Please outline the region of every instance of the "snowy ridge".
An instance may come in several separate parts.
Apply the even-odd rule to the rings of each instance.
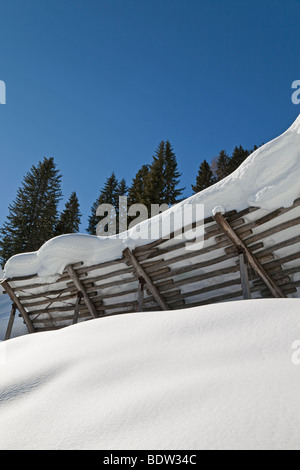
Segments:
[[[204,204],[204,217],[209,217],[217,206],[221,204],[224,211],[236,210],[238,211],[250,206],[258,207],[270,211],[282,207],[289,207],[300,195],[299,181],[300,177],[300,114],[291,127],[282,135],[255,151],[234,173],[215,185],[173,207],[168,211],[152,220],[151,223],[158,223],[171,212],[175,213],[181,210],[184,205],[193,204]],[[11,258],[6,265],[4,276],[9,278],[13,277],[37,274],[42,277],[54,276],[62,273],[66,265],[83,260],[86,265],[120,258],[123,250],[127,247],[133,248],[148,243],[145,236],[149,231],[149,221],[146,221],[123,234],[121,240],[117,237],[102,238],[81,234],[60,236],[47,242],[38,252],[18,255]],[[140,238],[136,235],[140,232]]]

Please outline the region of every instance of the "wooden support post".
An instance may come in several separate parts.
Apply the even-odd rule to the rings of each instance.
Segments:
[[[12,305],[11,312],[7,329],[5,337],[5,341],[10,339],[14,322],[15,318],[16,309],[16,305],[13,303]]]
[[[134,255],[128,247],[123,252],[123,254],[132,266],[138,278],[142,277],[148,289],[161,308],[164,310],[170,310],[170,308],[149,276],[137,260]]]
[[[275,298],[285,298],[285,296],[280,288],[271,278],[260,263],[250,251],[243,241],[239,237],[235,232],[228,222],[221,213],[214,214],[214,219],[222,229],[223,231],[232,242],[236,246],[239,251],[244,253],[250,265],[251,265],[267,286]]]
[[[25,323],[28,329],[29,333],[34,333],[35,331],[31,320],[27,312],[16,295],[6,279],[1,281],[1,284],[4,289],[8,294],[10,297],[12,301],[16,306],[24,320]]]
[[[245,300],[251,299],[251,292],[250,288],[248,270],[248,266],[247,262],[245,258],[245,255],[242,251],[239,255],[240,267],[241,281],[243,292],[243,296]]]
[[[80,280],[77,274],[72,265],[70,265],[66,267],[66,269],[70,277],[74,283],[78,291],[81,292],[87,307],[93,318],[98,318],[99,316],[94,305],[89,297],[89,296],[83,284]]]
[[[73,321],[73,325],[76,324],[77,324],[79,315],[80,308],[82,297],[82,293],[80,292],[78,292],[77,298],[75,306]]]
[[[144,297],[144,288],[145,282],[143,278],[140,278],[139,280],[138,297],[138,305],[137,310],[138,312],[142,312],[143,311]]]

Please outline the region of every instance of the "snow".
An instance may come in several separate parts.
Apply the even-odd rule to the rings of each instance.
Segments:
[[[38,252],[16,255],[9,260],[5,267],[5,277],[11,277],[36,274],[45,278],[61,274],[65,266],[78,261],[82,261],[87,265],[119,258],[126,247],[134,248],[149,242],[150,225],[152,229],[152,239],[156,239],[157,226],[167,227],[168,232],[168,224],[162,224],[170,219],[170,214],[174,214],[175,220],[180,221],[182,212],[192,206],[202,208],[197,216],[197,220],[210,216],[219,209],[223,212],[233,210],[242,210],[249,206],[254,206],[269,211],[282,207],[289,207],[300,195],[299,181],[300,177],[300,114],[291,127],[282,135],[255,151],[234,173],[215,185],[173,207],[168,211],[151,219],[141,223],[123,234],[121,238],[117,236],[104,238],[80,234],[61,236],[47,242]]]
[[[298,449],[300,440],[300,366],[291,361],[300,335],[299,322],[300,299],[249,300],[169,312],[156,312],[109,317],[86,322],[57,331],[24,336],[0,344],[0,449],[162,449],[166,450],[217,449]]]
[[[226,212],[226,211],[223,206],[217,206],[212,210],[212,214],[214,217],[217,213],[221,213],[223,216]]]

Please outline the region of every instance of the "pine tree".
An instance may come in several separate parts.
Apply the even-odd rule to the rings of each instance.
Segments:
[[[217,157],[215,161],[215,170],[214,172],[218,182],[230,174],[229,163],[229,156],[226,152],[225,150],[222,150]]]
[[[145,190],[147,183],[147,178],[148,180],[150,170],[149,165],[143,165],[136,175],[132,182],[132,184],[128,192],[128,202],[129,206],[135,204],[145,204],[146,200],[145,199]]]
[[[181,174],[178,171],[178,167],[176,157],[172,147],[169,141],[161,141],[157,148],[151,165],[150,164],[149,174],[146,180],[145,189],[145,204],[149,210],[152,204],[166,204],[171,205],[178,202],[178,197],[183,193],[183,188],[177,188]]]
[[[3,265],[8,258],[15,254],[38,250],[45,242],[54,236],[58,220],[58,204],[62,197],[61,188],[61,175],[57,169],[53,158],[45,158],[36,166],[33,165],[30,171],[25,176],[21,186],[18,190],[15,201],[9,207],[9,214],[3,226],[0,231],[1,236],[0,247],[0,258]]]
[[[204,160],[201,164],[199,168],[198,174],[196,180],[196,184],[192,186],[193,191],[196,193],[200,192],[209,187],[213,185],[216,181],[215,176],[214,178],[213,172],[210,166],[206,160]]]
[[[184,188],[178,189],[178,186],[180,182],[181,173],[178,170],[178,166],[176,156],[171,145],[168,139],[165,144],[165,175],[164,173],[165,180],[164,199],[164,203],[172,205],[178,202],[178,198],[182,195]]]
[[[120,182],[120,184],[116,177],[114,171],[111,176],[107,179],[103,189],[101,191],[99,196],[92,206],[91,210],[91,214],[89,218],[88,233],[95,235],[98,223],[99,223],[100,219],[96,214],[98,207],[102,204],[109,204],[113,206],[116,210],[117,218],[116,223],[118,221],[119,196],[126,194],[127,190],[125,179]]]
[[[146,181],[145,188],[144,203],[149,211],[150,214],[151,204],[163,204],[164,194],[165,181],[164,174],[164,154],[165,142],[161,141],[157,148],[151,164],[149,170],[149,175]]]
[[[73,233],[79,233],[80,221],[81,215],[79,201],[76,192],[72,192],[69,199],[65,205],[65,210],[61,213],[56,229],[56,235],[68,234]]]

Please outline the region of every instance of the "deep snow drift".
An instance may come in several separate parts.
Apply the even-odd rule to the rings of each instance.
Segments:
[[[293,343],[300,338],[299,299],[237,301],[236,302],[178,311],[135,314],[94,320],[58,331],[21,337],[0,344],[0,449],[243,449],[299,449],[300,435],[300,366],[292,364]]]
[[[289,207],[300,194],[299,182],[300,178],[300,114],[296,121],[284,134],[260,148],[249,157],[234,173],[215,185],[173,207],[162,215],[138,225],[124,234],[121,240],[115,237],[101,238],[82,234],[62,236],[49,241],[36,253],[17,255],[11,258],[5,266],[5,277],[23,276],[37,274],[42,277],[53,276],[62,273],[66,265],[80,261],[84,261],[86,265],[109,261],[113,259],[121,258],[122,252],[128,246],[132,248],[150,242],[147,238],[149,231],[149,223],[159,224],[162,219],[169,217],[170,212],[177,214],[186,205],[204,204],[204,217],[211,216],[215,208],[221,205],[224,211],[241,210],[249,206],[259,207],[269,211],[282,207]]]

